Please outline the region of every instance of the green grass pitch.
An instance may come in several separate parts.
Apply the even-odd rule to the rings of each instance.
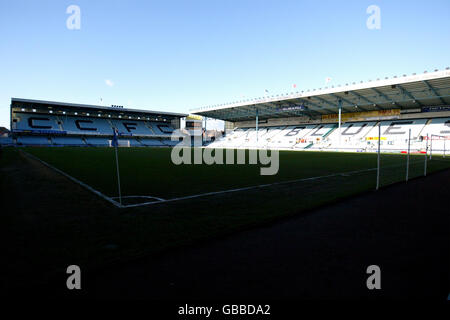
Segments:
[[[171,149],[165,148],[119,148],[119,156],[122,196],[153,196],[165,199],[193,195],[203,193],[306,178],[316,177],[375,168],[377,164],[377,158],[375,154],[309,152],[300,152],[280,151],[279,171],[276,175],[266,176],[260,175],[260,165],[208,165],[204,164],[200,165],[173,164],[171,160]],[[96,189],[109,197],[118,196],[114,148],[73,148],[26,148],[26,151],[32,154]],[[382,154],[383,182],[393,182],[403,179],[406,162],[406,157],[401,155],[390,155]],[[411,157],[411,176],[419,175],[422,171],[421,165],[424,155]],[[374,171],[371,172],[372,185],[375,186]],[[364,189],[365,183],[360,186]]]

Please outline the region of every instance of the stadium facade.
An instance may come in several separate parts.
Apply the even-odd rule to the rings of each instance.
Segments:
[[[172,146],[178,142],[171,140],[172,132],[180,127],[180,120],[187,114],[166,112],[129,109],[118,106],[109,107],[92,105],[12,98],[11,103],[11,131],[9,137],[2,139],[2,144],[30,146],[110,146],[113,135],[113,128],[117,129],[119,136],[119,146]]]
[[[383,151],[404,152],[410,140],[412,152],[425,152],[428,142],[436,153],[443,152],[450,147],[450,69],[425,73],[419,75],[403,76],[329,87],[312,90],[244,100],[192,110],[191,113],[226,121],[226,127],[231,128],[226,135],[212,143],[207,147],[228,148],[265,148],[272,149],[369,152],[377,150],[379,140]]]

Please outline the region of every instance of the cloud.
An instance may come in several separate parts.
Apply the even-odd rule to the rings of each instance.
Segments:
[[[105,82],[105,84],[111,87],[114,86],[114,82],[112,80],[108,79],[106,79]]]

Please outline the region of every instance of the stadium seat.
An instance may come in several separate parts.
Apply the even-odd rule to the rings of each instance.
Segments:
[[[74,137],[60,136],[62,137],[57,136],[51,138],[52,142],[54,145],[63,146],[86,146],[86,143],[79,137]]]
[[[99,135],[97,134],[112,135],[112,127],[108,120],[104,119],[97,119],[93,117],[63,117],[62,120],[62,126],[65,131],[70,134],[92,134]]]
[[[132,119],[109,119],[85,116],[62,115],[48,114],[27,113],[17,112],[14,118],[13,127],[16,132],[23,132],[16,142],[23,145],[43,145],[66,146],[110,146],[110,142],[112,138],[113,128],[117,128],[120,137],[135,136],[136,138],[127,138],[121,140],[123,145],[136,146],[172,146],[176,144],[171,142],[169,138],[174,130],[170,123],[165,122],[147,121]],[[47,136],[24,136],[28,132],[34,132],[38,134],[44,134]],[[2,145],[13,144],[13,139],[2,140]],[[139,140],[139,138],[152,137],[167,137],[164,141],[156,138]],[[65,134],[60,135],[60,132]]]
[[[154,134],[150,128],[148,127],[144,121],[122,120],[112,120],[111,123],[112,123],[114,127],[118,128],[119,132],[126,135],[127,134],[141,136],[145,136],[154,135]]]
[[[140,138],[140,142],[145,146],[164,146],[164,145],[160,140],[156,139]]]
[[[163,122],[147,122],[147,123],[154,133],[156,135],[165,135],[170,136],[174,130],[174,129],[170,124]]]
[[[110,140],[112,139],[97,137],[86,137],[85,140],[88,145],[95,146],[110,146]]]
[[[33,114],[21,113],[17,113],[14,120],[15,126],[15,130],[37,131],[38,130],[60,130],[57,120],[56,116],[49,115]]]
[[[49,145],[51,144],[48,137],[42,136],[19,136],[17,139],[17,143],[20,145],[39,146],[44,146]]]
[[[353,151],[376,151],[378,143],[378,125],[381,124],[382,149],[394,152],[401,152],[407,149],[408,143],[409,129],[411,129],[411,150],[416,151],[424,150],[426,145],[426,135],[433,136],[434,150],[441,153],[444,149],[444,143],[450,136],[450,118],[437,118],[433,119],[411,119],[353,122],[343,123],[339,131],[337,124],[310,124],[280,127],[263,127],[258,129],[258,139],[256,139],[256,128],[238,128],[209,144],[207,148],[261,148],[305,150]],[[450,147],[450,141],[448,141],[446,149]]]

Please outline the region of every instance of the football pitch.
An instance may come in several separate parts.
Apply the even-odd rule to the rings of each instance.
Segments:
[[[59,274],[63,274],[66,266],[75,263],[93,271],[115,263],[128,261],[258,226],[262,226],[292,215],[305,214],[312,209],[362,193],[375,191],[377,158],[375,153],[280,152],[279,173],[271,176],[260,176],[260,165],[174,165],[171,160],[171,149],[147,148],[118,148],[122,194],[137,198],[127,198],[129,206],[119,208],[27,155],[32,155],[109,197],[118,197],[114,148],[64,148],[4,148],[0,156],[0,192],[11,209],[2,211],[5,234],[9,242],[3,254],[8,261],[8,281],[14,286],[21,282],[38,286]],[[383,153],[381,160],[380,187],[405,180],[406,156]],[[424,155],[412,155],[410,161],[410,178],[424,175]],[[428,173],[450,168],[450,159],[434,155],[432,160],[427,162]],[[28,277],[30,260],[43,277]],[[170,200],[141,205],[149,199],[140,196]]]
[[[336,187],[337,194],[343,180],[351,181],[355,186],[355,192],[369,190],[376,186],[376,176],[377,158],[376,154],[357,153],[305,152],[281,151],[279,158],[279,172],[274,175],[260,175],[260,168],[266,166],[259,164],[225,164],[221,165],[191,164],[174,165],[171,159],[171,148],[120,148],[118,152],[122,195],[124,204],[132,204],[198,197],[231,192],[244,192],[249,189],[288,184],[294,189],[305,185],[304,194],[308,194],[308,187],[315,192],[323,192],[323,199],[330,195],[330,188]],[[25,148],[26,152],[31,154],[82,182],[112,199],[118,199],[118,187],[114,149],[110,148],[66,148]],[[406,156],[395,154],[382,154],[380,180],[381,186],[404,180],[406,171]],[[410,161],[410,178],[423,175],[424,168],[424,155],[412,155]],[[427,163],[429,172],[445,168],[449,163],[435,161]],[[301,197],[302,192],[296,196]]]

